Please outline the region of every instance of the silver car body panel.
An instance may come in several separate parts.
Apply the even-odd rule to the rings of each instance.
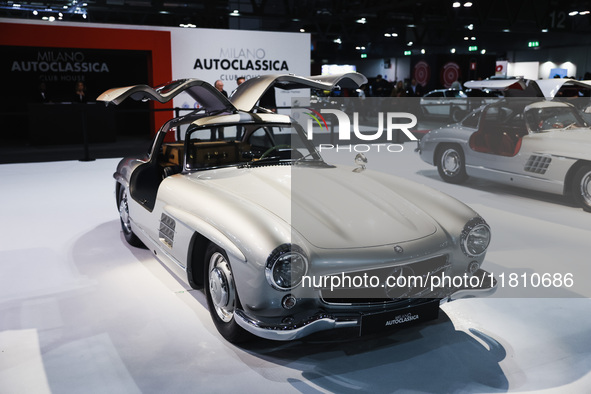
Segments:
[[[209,112],[218,112],[226,110],[235,110],[229,100],[214,87],[210,84],[204,81],[197,79],[186,79],[174,81],[154,88],[146,85],[136,85],[125,87],[109,89],[100,95],[97,100],[118,105],[123,101],[128,98],[140,101],[154,100],[164,104],[180,94],[184,92],[188,94]]]
[[[275,87],[285,90],[308,88],[312,88],[331,91],[338,87],[343,88],[356,88],[367,82],[366,77],[358,73],[346,73],[344,74],[307,77],[302,77],[291,74],[258,76],[247,80],[237,88],[230,99],[233,105],[239,110],[248,112],[252,111],[257,103],[268,90]]]

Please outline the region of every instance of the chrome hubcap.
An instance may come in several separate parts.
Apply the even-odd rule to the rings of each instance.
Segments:
[[[581,195],[586,205],[591,206],[591,171],[584,175],[581,181],[580,187]]]
[[[127,196],[127,194],[125,190],[124,192],[120,202],[119,209],[120,216],[123,227],[126,232],[129,233],[131,232],[131,228],[129,214]]]
[[[457,151],[450,149],[443,153],[441,161],[443,170],[446,175],[452,176],[459,172],[460,166],[461,166],[461,162],[459,154]]]
[[[218,317],[224,322],[228,322],[232,319],[235,307],[235,288],[232,273],[229,265],[222,253],[216,252],[211,257],[209,264],[209,286],[210,296]]]

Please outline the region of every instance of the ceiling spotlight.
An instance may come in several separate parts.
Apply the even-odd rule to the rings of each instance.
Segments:
[[[236,17],[240,16],[240,14],[239,10],[234,10],[228,15]]]
[[[472,2],[466,2],[465,4],[464,2],[464,7],[468,8],[472,6],[473,5]]]
[[[35,9],[32,13],[34,14],[32,15],[36,15],[34,16],[38,15],[38,11],[36,10]]]
[[[474,29],[474,25],[472,24],[468,25],[465,27],[469,30],[473,30]]]
[[[541,32],[546,33],[548,32],[548,29],[544,28],[546,29],[542,29]]]
[[[510,32],[510,29],[503,29],[502,32]]]
[[[469,40],[469,37],[465,36],[464,39],[465,40]]]
[[[356,22],[361,24],[365,24],[367,21],[365,17],[363,17],[357,20],[356,21]]]
[[[421,49],[421,54],[425,54],[426,53],[425,49]]]
[[[584,11],[579,12],[579,15],[586,15],[590,13],[591,11],[586,10]]]
[[[461,5],[461,3],[459,2],[454,2],[452,5],[453,8],[459,8]]]
[[[481,51],[481,55],[482,53],[483,55],[486,53],[486,49],[482,49]]]
[[[85,13],[82,15],[84,19],[87,19],[87,14]]]
[[[476,37],[472,36],[470,39],[472,40],[476,40]]]
[[[305,29],[301,28],[298,30],[302,33],[306,32],[305,31]]]
[[[51,16],[47,19],[51,22],[54,22],[55,21],[55,17],[53,16]]]
[[[388,37],[392,37],[393,36],[389,33],[385,33],[384,36],[390,38]]]
[[[456,49],[455,48],[451,48],[450,51],[452,54],[456,53]]]
[[[337,38],[333,40],[333,42],[338,44],[342,44],[342,42],[341,38]]]
[[[412,46],[413,44],[412,40],[411,42],[410,40],[407,44],[407,46]]]
[[[574,16],[579,14],[579,12],[577,11],[572,11],[571,13],[570,11],[568,15],[570,16]]]

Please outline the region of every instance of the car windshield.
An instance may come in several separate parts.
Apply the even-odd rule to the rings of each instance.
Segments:
[[[576,108],[570,107],[557,106],[555,107],[548,107],[530,108],[526,113],[526,119],[529,129],[536,133],[545,132],[559,129],[566,130],[573,128],[590,127],[577,112]]]
[[[250,167],[267,165],[288,164],[304,165],[308,164],[325,165],[320,156],[312,144],[304,138],[303,130],[297,124],[289,125],[254,124],[243,124],[219,125],[212,127],[196,127],[188,129],[186,135],[186,169],[191,170],[199,170],[232,166],[246,166]]]

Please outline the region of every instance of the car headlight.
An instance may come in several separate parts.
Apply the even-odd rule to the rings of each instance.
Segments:
[[[482,218],[478,217],[470,220],[465,226],[461,235],[461,246],[463,251],[467,256],[474,257],[482,255],[486,250],[490,242],[491,237],[490,228]]]
[[[267,260],[265,272],[267,280],[272,287],[278,290],[287,291],[297,286],[301,283],[303,276],[307,273],[308,265],[308,260],[303,250],[296,245],[284,244],[275,249],[270,255]]]

